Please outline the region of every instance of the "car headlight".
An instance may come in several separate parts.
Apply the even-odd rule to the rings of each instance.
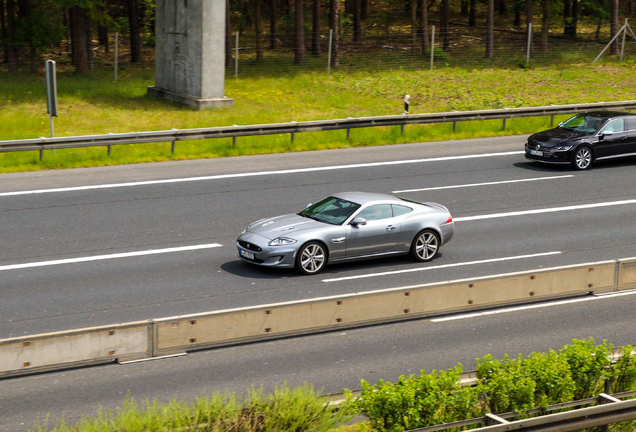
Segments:
[[[279,246],[290,245],[296,243],[297,241],[293,239],[283,237],[279,237],[272,240],[267,244],[270,246]]]
[[[570,150],[573,146],[574,145],[560,145],[562,146],[557,146],[556,145],[555,150],[560,151],[566,151]]]

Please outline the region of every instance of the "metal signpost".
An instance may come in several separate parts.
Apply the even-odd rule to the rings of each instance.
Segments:
[[[50,117],[50,133],[51,137],[54,137],[54,129],[53,116],[58,117],[57,110],[57,101],[56,78],[56,62],[52,60],[47,60],[45,63],[46,75],[47,97],[47,112]]]

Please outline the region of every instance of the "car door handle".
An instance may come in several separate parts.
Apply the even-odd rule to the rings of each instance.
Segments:
[[[346,237],[342,237],[338,238],[335,238],[331,240],[333,244],[334,243],[341,243],[345,241]]]
[[[387,226],[386,230],[389,231],[391,231],[395,229],[396,227],[392,225],[388,225],[390,226]]]

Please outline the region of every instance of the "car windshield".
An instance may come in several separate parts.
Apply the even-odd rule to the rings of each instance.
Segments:
[[[559,128],[578,132],[588,134],[596,133],[601,127],[604,123],[606,119],[605,118],[591,115],[585,115],[579,114],[569,119],[560,125]]]
[[[352,215],[361,205],[352,202],[334,197],[327,197],[319,202],[309,206],[298,214],[301,216],[306,217],[323,222],[336,225],[340,225]]]

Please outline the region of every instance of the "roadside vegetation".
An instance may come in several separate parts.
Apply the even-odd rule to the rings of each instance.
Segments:
[[[559,350],[514,357],[506,356],[500,360],[489,355],[476,359],[477,385],[463,387],[458,380],[463,370],[461,364],[449,370],[400,376],[395,383],[381,380],[375,385],[362,380],[360,395],[345,390],[346,400],[336,406],[327,404],[321,393],[308,384],[292,389],[283,385],[272,394],[251,390],[244,399],[229,393],[202,396],[191,402],[173,401],[167,404],[149,400],[140,404],[130,397],[117,412],[101,410],[96,417],[86,418],[75,424],[69,424],[62,420],[46,421],[31,430],[39,432],[109,432],[113,431],[142,432],[183,431],[187,430],[225,432],[320,432],[397,432],[483,416],[487,413],[517,412],[522,414],[533,408],[544,408],[550,405],[598,396],[601,392],[617,393],[636,389],[636,357],[631,346],[624,347],[619,357],[612,362],[609,357],[615,350],[608,342],[598,344],[590,340],[576,340]],[[634,431],[636,422],[627,422],[610,426],[613,432]],[[364,415],[369,420],[348,424],[353,417]]]
[[[633,90],[636,86],[635,63],[631,61],[583,67],[579,65],[496,69],[392,70],[369,73],[363,71],[346,74],[307,70],[285,76],[226,79],[226,96],[234,98],[234,109],[196,111],[147,96],[146,88],[155,82],[152,68],[127,66],[120,71],[118,81],[102,70],[84,77],[68,72],[58,74],[58,117],[54,119],[55,136],[68,136],[224,126],[402,114],[404,94],[411,95],[410,113],[421,113],[625,100],[633,99]],[[289,134],[239,138],[234,147],[231,139],[177,142],[175,154],[171,154],[170,143],[114,146],[109,157],[105,148],[68,149],[45,152],[42,162],[37,152],[0,153],[0,172],[10,172],[122,164],[325,149],[532,133],[550,126],[550,117],[509,119],[503,131],[501,120],[458,123],[454,133],[451,123],[407,127],[403,136],[399,127],[355,129],[347,141],[345,130],[297,134],[292,145]],[[46,102],[44,75],[0,76],[0,141],[50,136]]]

